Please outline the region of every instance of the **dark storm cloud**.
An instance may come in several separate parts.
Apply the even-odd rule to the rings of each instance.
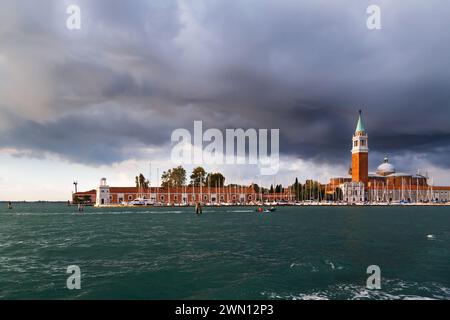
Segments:
[[[136,155],[129,151],[128,146],[159,146],[169,144],[171,130],[180,127],[192,128],[192,120],[204,120],[204,128],[281,128],[281,153],[328,163],[345,163],[349,161],[350,138],[356,124],[357,109],[363,109],[372,150],[392,154],[421,153],[438,166],[450,167],[449,159],[442,152],[450,149],[450,97],[449,28],[450,4],[443,1],[309,1],[270,1],[266,0],[228,1],[79,1],[84,19],[80,33],[65,30],[65,7],[58,1],[45,1],[36,9],[31,0],[7,3],[0,14],[4,26],[0,31],[0,78],[5,81],[0,86],[1,108],[14,116],[2,126],[3,134],[0,144],[13,148],[55,153],[76,162],[97,164],[120,161]],[[379,4],[382,9],[382,30],[370,31],[366,28],[366,9],[369,4]]]
[[[138,115],[133,114],[127,115],[122,112],[120,107],[116,105],[96,105],[86,112],[67,115],[55,121],[49,121],[41,123],[29,120],[23,121],[13,130],[0,138],[0,143],[8,147],[13,147],[26,150],[31,149],[60,154],[79,163],[88,163],[98,165],[106,163],[123,161],[129,159],[131,155],[140,156],[139,150],[136,146],[143,147],[150,145],[158,145],[160,141],[166,139],[164,125],[155,118],[152,122],[148,122]],[[42,153],[36,152],[26,153],[36,157],[43,157]],[[14,141],[14,145],[9,145],[10,141]],[[122,151],[125,146],[126,152]]]

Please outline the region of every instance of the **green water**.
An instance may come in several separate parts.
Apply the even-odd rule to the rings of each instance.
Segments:
[[[74,208],[59,204],[16,204],[13,210],[8,210],[4,204],[0,204],[0,299],[120,299],[378,299],[396,299],[421,298],[450,299],[450,208],[440,207],[284,207],[271,214],[258,214],[250,208],[205,208],[202,216],[197,217],[191,208],[87,209],[83,215],[76,213]],[[370,265],[380,265],[382,290],[366,290],[366,268]],[[67,290],[66,285],[68,265],[78,265],[81,269],[81,290]]]

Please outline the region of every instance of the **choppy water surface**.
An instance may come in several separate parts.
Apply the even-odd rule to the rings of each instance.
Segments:
[[[251,208],[205,208],[202,216],[196,216],[191,208],[131,208],[101,209],[89,208],[81,215],[63,204],[15,204],[14,210],[8,210],[4,204],[0,204],[0,299],[120,299],[386,299],[450,299],[450,208],[441,207],[283,207],[271,214],[258,214]],[[81,290],[69,291],[66,287],[66,268],[70,265],[79,265],[82,273]],[[367,276],[366,269],[369,265],[379,265],[382,273],[382,290],[369,290],[365,288]]]

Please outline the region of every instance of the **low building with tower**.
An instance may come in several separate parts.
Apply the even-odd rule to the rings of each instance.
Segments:
[[[229,186],[221,187],[193,186],[173,187],[169,188],[159,187],[116,187],[108,185],[106,178],[102,178],[97,189],[86,192],[78,192],[74,195],[79,199],[86,199],[86,203],[91,203],[97,206],[114,206],[124,204],[147,205],[194,205],[198,202],[211,205],[226,204],[234,205],[243,204],[247,205],[258,202],[262,197],[253,186]],[[291,200],[288,193],[283,194],[279,194],[277,200],[280,201],[287,201]]]

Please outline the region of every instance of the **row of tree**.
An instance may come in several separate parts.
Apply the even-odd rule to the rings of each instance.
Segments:
[[[294,183],[286,188],[279,184],[275,186],[271,185],[270,188],[265,188],[253,183],[252,186],[255,193],[272,194],[282,194],[289,191],[293,199],[298,201],[311,200],[317,201],[328,200],[342,200],[342,192],[339,187],[331,194],[326,194],[325,186],[317,181],[310,180],[306,180],[304,184],[300,184],[297,177]],[[173,187],[192,186],[197,187],[201,186],[208,187],[218,187],[223,188],[225,185],[225,177],[220,172],[212,173],[207,173],[203,167],[195,167],[189,177],[189,184],[187,184],[187,172],[181,165],[163,172],[161,178],[161,188]],[[148,181],[142,173],[135,178],[136,187],[145,188],[149,188],[149,179]],[[230,184],[228,187],[241,187],[238,185]]]
[[[310,180],[306,180],[304,184],[299,183],[297,177],[294,184],[290,186],[291,192],[294,196],[294,199],[298,201],[311,200],[315,201],[332,200],[342,200],[343,198],[342,190],[340,188],[336,188],[332,193],[327,193],[326,186],[322,184],[317,181]]]
[[[221,187],[225,187],[225,177],[220,173],[207,173],[203,167],[195,167],[190,176],[190,180],[188,186],[193,186],[197,187],[202,186]],[[181,165],[163,172],[161,176],[161,187],[167,188],[168,187],[181,187],[187,185],[187,172]],[[149,182],[142,173],[135,178],[136,187],[143,188],[148,188]]]

